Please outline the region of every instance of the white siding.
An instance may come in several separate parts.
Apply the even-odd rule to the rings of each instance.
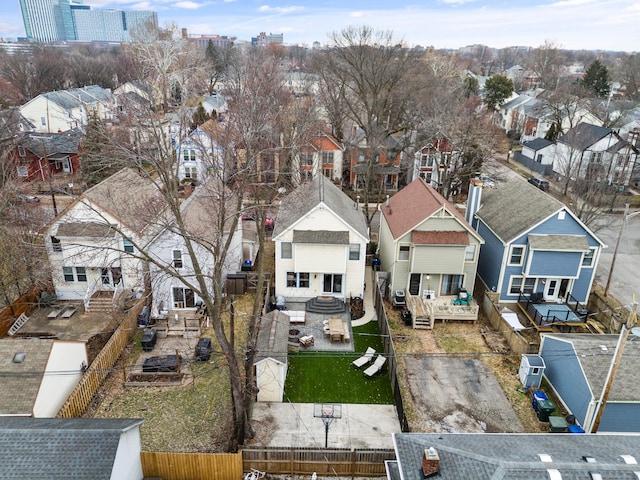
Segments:
[[[141,451],[141,441],[139,425],[122,433],[120,439],[116,453],[110,480],[142,480],[144,477],[140,455]]]
[[[256,378],[258,390],[257,401],[262,402],[283,402],[283,397],[284,385],[288,366],[271,358],[267,358],[256,364]]]
[[[312,272],[333,273],[346,274],[346,266],[348,254],[348,246],[342,245],[326,245],[304,244],[294,244],[294,271],[299,272]]]

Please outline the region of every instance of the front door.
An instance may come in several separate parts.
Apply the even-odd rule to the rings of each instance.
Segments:
[[[552,302],[557,300],[558,296],[559,286],[559,280],[556,278],[547,278],[545,286],[544,295],[544,300],[548,302]]]
[[[419,274],[412,273],[411,275],[410,273],[409,286],[409,293],[412,295],[419,295],[420,293],[420,287],[421,279],[422,275],[418,273]]]

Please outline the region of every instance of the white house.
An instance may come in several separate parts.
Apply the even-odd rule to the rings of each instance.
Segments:
[[[0,370],[4,373],[0,395],[0,416],[49,417],[54,417],[67,399],[69,395],[80,379],[88,363],[88,356],[85,342],[32,338],[0,338]]]
[[[213,120],[208,120],[179,142],[176,149],[177,153],[178,170],[177,175],[179,181],[187,180],[196,181],[201,181],[213,170],[221,171],[223,167],[223,148],[216,139],[219,132],[217,121]]]
[[[181,216],[198,261],[198,268],[205,276],[205,281],[209,290],[215,278],[212,271],[216,266],[222,269],[222,281],[226,280],[226,275],[240,270],[242,263],[242,222],[237,221],[234,228],[234,219],[237,215],[237,198],[225,187],[212,180],[196,188],[193,193],[181,206]],[[150,244],[148,250],[155,261],[149,266],[153,295],[152,313],[156,314],[164,310],[192,309],[200,299],[196,292],[199,286],[195,277],[196,269],[189,254],[185,237],[176,229],[175,224],[168,223],[165,227]],[[231,235],[227,253],[224,258],[215,256],[214,251],[220,251]],[[180,280],[178,276],[182,276],[187,282]],[[219,233],[221,226],[224,230],[222,234]]]
[[[549,140],[542,138],[539,138],[523,143],[521,153],[525,157],[542,165],[552,165],[555,155],[555,144]]]
[[[161,216],[165,211],[165,204],[157,187],[152,181],[129,168],[125,168],[88,190],[69,205],[46,229],[44,239],[52,271],[52,279],[58,298],[65,300],[85,300],[85,309],[89,310],[93,294],[99,292],[115,297],[118,291],[144,290],[144,279],[145,263],[134,256],[136,248],[145,247],[157,234],[162,225]]]
[[[20,107],[20,112],[29,122],[35,126],[35,131],[41,133],[49,133],[64,132],[75,129],[83,129],[87,124],[87,112],[83,103],[76,97],[64,91],[51,92],[43,93],[35,97],[25,104]]]
[[[369,240],[369,233],[365,218],[359,206],[323,175],[317,175],[310,182],[300,186],[282,201],[272,237],[275,243],[276,261],[276,273],[275,286],[276,294],[297,301],[305,301],[318,296],[333,296],[343,300],[351,296],[363,296],[366,251]]]

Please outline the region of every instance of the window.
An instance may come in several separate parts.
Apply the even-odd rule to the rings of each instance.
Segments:
[[[512,246],[511,248],[509,264],[512,265],[522,265],[523,260],[524,248],[525,247],[519,246]]]
[[[86,267],[63,267],[63,274],[65,282],[87,282]]]
[[[292,259],[292,243],[290,242],[282,242],[281,247],[281,258],[284,259]]]
[[[302,170],[300,173],[300,179],[302,183],[307,182],[312,180],[313,176],[313,171],[311,170]]]
[[[350,244],[349,249],[349,260],[360,260],[360,244]]]
[[[42,126],[46,126],[46,119],[43,115],[40,120],[41,120],[41,124]]]
[[[29,176],[28,175],[28,167],[26,166],[18,166],[17,168],[18,176],[23,177]]]
[[[196,180],[197,178],[197,167],[193,166],[189,167],[190,166],[185,166],[184,169],[185,174],[185,178],[188,179]]]
[[[403,261],[408,261],[409,259],[410,250],[410,246],[408,245],[400,245],[399,250],[398,260]]]
[[[475,259],[476,244],[471,244],[466,247],[465,254],[465,261],[468,262],[473,262]]]
[[[75,279],[72,267],[63,267],[63,272],[64,278],[66,282],[74,282]]]
[[[364,152],[360,151],[358,155],[358,163],[363,163],[365,161],[365,157]]]
[[[18,146],[18,153],[20,157],[24,157],[26,156],[26,152],[23,146]]]
[[[62,248],[60,240],[56,237],[55,236],[51,236],[52,248],[54,252],[62,252]]]
[[[287,272],[287,287],[292,288],[309,288],[310,284],[310,274],[307,272]]]
[[[184,287],[173,287],[173,308],[190,308],[195,307],[195,296],[192,290]]]
[[[173,264],[174,268],[178,269],[183,267],[182,252],[179,250],[173,250]]]
[[[589,251],[584,253],[582,261],[582,266],[585,267],[589,267],[593,266],[594,259],[595,253],[595,249],[591,247]]]
[[[423,172],[425,171],[419,173],[420,177],[424,179],[427,183],[430,183],[432,179],[432,172]]]
[[[133,253],[134,251],[134,247],[133,245],[128,239],[124,238],[123,239],[123,243],[124,251],[129,253]]]
[[[325,274],[324,277],[323,288],[323,292],[328,293],[342,293],[342,274]]]
[[[323,151],[322,154],[322,160],[323,164],[333,164],[334,162],[334,152],[332,151]]]
[[[533,367],[531,370],[531,374],[534,375],[539,375],[540,373],[540,367]]]
[[[186,162],[192,161],[196,161],[196,151],[194,150],[183,150],[183,160]]]
[[[300,165],[303,166],[313,166],[313,153],[300,153]]]
[[[330,168],[324,168],[323,171],[323,175],[328,178],[332,178],[332,176],[333,170]]]
[[[432,154],[423,154],[421,157],[421,161],[420,165],[422,169],[423,168],[433,167],[434,163],[434,157],[436,157]]]
[[[523,277],[522,277],[515,276],[511,277],[510,282],[509,293],[513,295],[517,295],[522,292],[521,291],[522,287]]]
[[[87,281],[86,268],[84,267],[76,267],[76,277],[78,282],[85,282]]]
[[[536,278],[525,278],[524,281],[523,293],[531,295],[534,292],[536,284]]]

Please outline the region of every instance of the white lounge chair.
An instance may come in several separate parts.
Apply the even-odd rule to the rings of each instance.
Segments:
[[[376,350],[371,347],[368,347],[364,354],[360,357],[353,361],[352,364],[357,368],[359,368],[370,362],[374,355],[376,351]]]
[[[382,355],[378,355],[373,364],[366,369],[363,373],[368,377],[371,377],[376,374],[379,373],[383,366],[386,361],[386,357]]]

